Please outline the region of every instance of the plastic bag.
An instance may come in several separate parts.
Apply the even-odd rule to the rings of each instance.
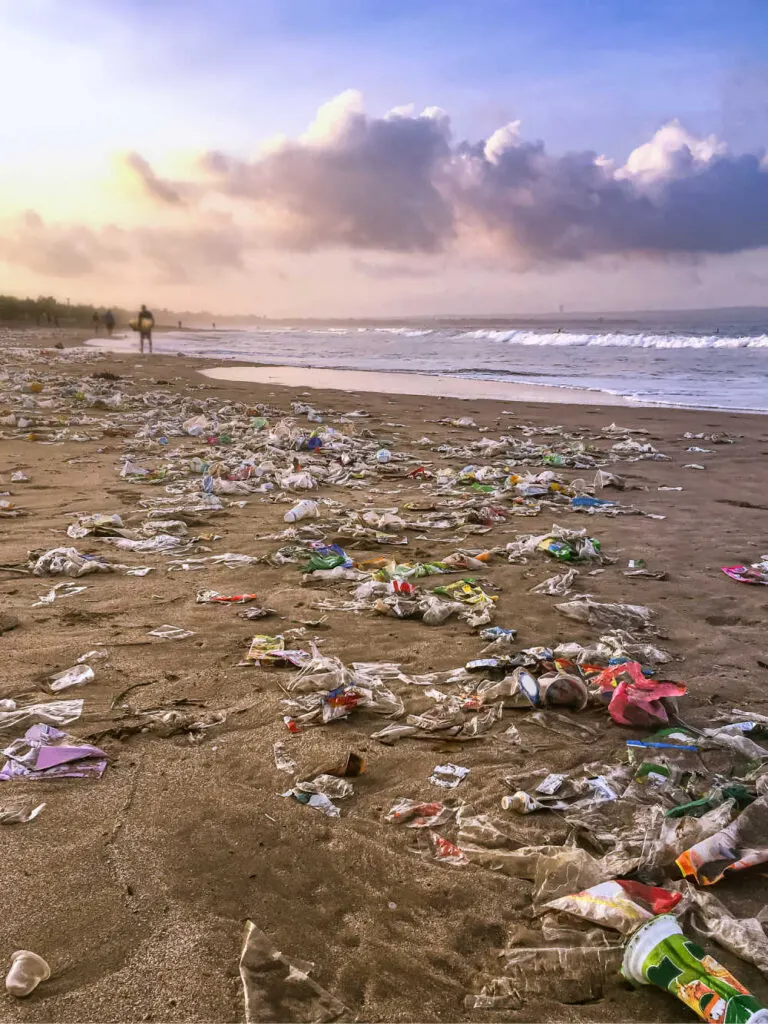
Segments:
[[[95,678],[95,674],[92,668],[86,664],[81,664],[58,673],[51,677],[50,688],[53,692],[58,692],[70,687],[84,685]]]
[[[653,613],[648,607],[639,605],[604,603],[595,601],[586,595],[574,600],[558,604],[554,606],[568,618],[601,628],[615,628],[643,630],[650,628]]]
[[[556,575],[548,578],[532,588],[530,592],[533,593],[564,597],[568,594],[575,578],[578,574],[578,570],[572,568],[562,575]]]
[[[94,556],[82,554],[74,547],[60,547],[49,550],[38,557],[32,568],[33,575],[39,576],[64,575],[77,578],[86,575],[99,572],[112,572],[114,567]]]
[[[313,964],[291,958],[280,952],[266,935],[249,920],[246,927],[239,968],[244,992],[246,1024],[263,1024],[275,1021],[303,1021],[324,1024],[352,1017],[342,1003],[308,977]]]
[[[678,856],[676,863],[683,877],[693,877],[701,885],[711,885],[717,883],[728,873],[737,872],[768,861],[768,796],[760,796],[733,821],[719,832],[689,848]]]
[[[443,825],[452,820],[456,813],[456,809],[447,807],[441,803],[437,802],[426,803],[401,797],[386,814],[385,821],[396,824],[402,824],[409,828],[432,828]]]
[[[660,722],[665,724],[670,720],[663,701],[682,696],[688,692],[686,686],[680,683],[656,681],[645,676],[638,662],[625,662],[605,669],[594,681],[604,695],[610,695],[609,714],[619,725],[634,726],[654,726]]]
[[[624,935],[629,935],[641,924],[659,914],[668,913],[682,900],[680,893],[645,885],[640,882],[625,880],[603,882],[577,893],[552,900],[545,904],[545,908],[567,913],[617,931]]]
[[[17,727],[27,721],[34,720],[39,723],[59,726],[68,724],[78,719],[82,713],[84,703],[84,699],[73,699],[31,704],[20,708],[16,707],[0,711],[0,731]]]

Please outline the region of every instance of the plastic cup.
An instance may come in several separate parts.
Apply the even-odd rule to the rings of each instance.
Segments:
[[[538,679],[539,684],[541,704],[545,707],[568,707],[579,711],[584,709],[587,705],[589,698],[587,686],[581,678],[563,673],[544,675]]]
[[[30,995],[41,982],[46,980],[50,977],[51,971],[47,962],[40,956],[32,951],[24,950],[17,950],[11,956],[11,966],[6,977],[6,989],[11,995],[21,998]]]
[[[694,942],[685,936],[673,915],[659,915],[638,929],[628,943],[623,960],[621,972],[626,979],[636,984],[647,985],[652,984],[669,992],[690,1008],[700,1019],[713,1024],[768,1024],[768,1010],[764,1009],[750,992],[723,966]]]

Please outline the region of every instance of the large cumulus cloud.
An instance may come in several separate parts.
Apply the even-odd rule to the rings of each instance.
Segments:
[[[653,259],[739,252],[768,245],[768,164],[763,154],[736,155],[714,137],[697,138],[673,121],[637,147],[622,164],[587,150],[554,155],[541,141],[526,141],[516,121],[478,142],[457,140],[443,110],[398,108],[381,117],[365,113],[360,95],[350,91],[322,106],[307,132],[295,139],[275,138],[251,159],[219,151],[203,152],[184,174],[172,179],[159,175],[143,155],[134,151],[122,158],[133,188],[143,191],[142,217],[151,203],[150,222],[97,229],[44,223],[33,215],[0,234],[0,260],[15,262],[51,276],[79,276],[111,268],[118,274],[128,260],[141,260],[162,281],[206,280],[215,272],[247,273],[250,258],[262,251],[355,251],[364,276],[392,276],[390,266],[439,266],[437,256],[518,270],[611,257],[642,256]]]
[[[496,133],[484,144],[457,146],[452,166],[451,193],[454,204],[473,227],[491,233],[520,258],[529,262],[570,261],[615,254],[660,256],[678,254],[729,253],[768,245],[768,169],[757,155],[734,156],[714,138],[696,139],[675,122],[662,128],[649,142],[638,147],[621,167],[589,151],[550,156],[542,144],[523,141],[516,124]]]
[[[349,91],[322,107],[308,132],[297,141],[279,140],[261,157],[248,163],[219,152],[206,153],[201,160],[202,169],[210,175],[209,188],[233,198],[249,201],[265,209],[276,240],[285,247],[307,250],[330,246],[428,253],[442,248],[453,232],[452,211],[440,189],[441,168],[450,158],[448,118],[436,108],[415,116],[410,110],[395,110],[381,118],[369,118],[362,110],[359,94]]]
[[[436,107],[419,114],[401,107],[380,118],[366,115],[357,93],[346,93],[322,107],[309,132],[295,140],[277,139],[252,161],[214,151],[201,155],[198,178],[185,182],[162,182],[147,164],[140,165],[147,191],[165,203],[177,203],[182,195],[197,203],[211,197],[225,198],[256,219],[251,229],[252,243],[301,250],[336,248],[404,253],[433,253],[472,243],[473,235],[491,242],[500,257],[512,257],[518,267],[612,255],[666,256],[734,252],[768,245],[768,167],[763,155],[734,155],[714,137],[696,138],[675,121],[665,126],[620,164],[587,150],[556,155],[548,152],[543,142],[524,140],[515,121],[478,143],[453,140],[448,116]]]

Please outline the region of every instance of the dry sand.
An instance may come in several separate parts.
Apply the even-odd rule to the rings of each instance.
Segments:
[[[3,635],[0,699],[44,689],[44,679],[102,641],[112,651],[109,663],[96,663],[97,679],[72,695],[85,697],[85,714],[69,729],[78,736],[98,736],[113,724],[112,699],[131,684],[146,684],[129,697],[140,708],[183,698],[219,709],[256,694],[257,703],[197,746],[180,737],[101,738],[111,761],[102,780],[1,784],[0,796],[32,792],[48,804],[34,823],[0,828],[3,857],[2,958],[18,948],[35,949],[50,961],[54,975],[27,1002],[0,995],[0,1021],[242,1021],[238,960],[244,920],[251,918],[287,954],[316,962],[315,978],[365,1021],[678,1021],[694,1016],[660,990],[634,991],[616,978],[601,999],[580,1006],[558,1003],[558,978],[552,978],[552,994],[500,1013],[465,1011],[462,998],[493,973],[508,931],[530,918],[531,884],[476,867],[449,869],[410,853],[413,835],[381,820],[397,797],[434,799],[440,794],[426,781],[434,765],[450,758],[472,769],[459,794],[478,811],[498,814],[504,773],[542,767],[564,770],[590,760],[616,761],[628,735],[597,708],[582,717],[600,728],[601,739],[526,755],[493,739],[459,748],[409,739],[389,748],[368,739],[382,721],[365,715],[289,738],[281,722],[280,672],[236,667],[253,634],[292,628],[319,617],[312,603],[324,591],[300,586],[296,565],[168,574],[161,556],[140,557],[158,568],[147,577],[90,576],[87,592],[35,610],[31,604],[55,582],[0,572],[0,611],[19,617],[19,627]],[[766,549],[768,418],[721,413],[522,404],[312,391],[312,404],[337,413],[363,407],[374,415],[365,425],[385,443],[437,465],[458,465],[417,441],[425,434],[452,444],[497,435],[515,424],[560,425],[594,432],[613,420],[640,429],[673,460],[616,466],[642,490],[624,497],[665,519],[560,515],[556,521],[575,528],[586,524],[618,562],[588,584],[599,599],[650,604],[677,659],[668,675],[689,682],[686,718],[706,723],[713,704],[765,710],[765,589],[730,582],[718,566],[753,561]],[[123,439],[108,436],[98,441],[49,445],[14,440],[1,443],[0,476],[24,468],[31,482],[10,486],[29,516],[1,521],[2,565],[24,562],[28,550],[68,544],[65,529],[76,512],[134,513],[138,499],[163,492],[119,479]],[[330,612],[322,629],[308,630],[344,660],[392,660],[415,672],[456,667],[477,656],[481,643],[463,623],[430,628],[418,622]],[[203,380],[200,360],[114,356],[72,369],[44,360],[38,374],[115,372],[129,397],[148,388],[273,405],[288,413],[295,388]],[[531,586],[553,572],[551,564],[510,565],[499,559],[486,574],[500,589],[497,624],[518,628],[521,646],[593,639],[596,633],[556,613],[553,598],[528,594]],[[370,762],[338,821],[278,796],[288,778],[275,771],[271,747],[280,738],[303,768],[355,748]],[[278,545],[254,538],[281,529],[284,508],[255,498],[206,524],[225,536],[212,549],[264,555]],[[224,593],[256,591],[280,616],[252,624],[237,617],[235,608],[195,604],[195,592],[209,586]],[[765,905],[766,880],[756,874],[720,887],[719,895],[741,914]],[[728,431],[744,437],[710,455],[688,455],[685,431]],[[545,531],[552,523],[547,512],[536,519],[510,518],[484,541],[502,546],[519,533]],[[376,503],[397,505],[422,492],[393,471],[376,487]],[[190,640],[144,644],[147,631],[167,621],[196,631]],[[432,559],[456,548],[438,538],[383,552]],[[628,557],[669,572],[668,581],[629,580],[621,574]],[[567,833],[547,816],[519,820],[536,842],[549,833],[561,842]],[[724,954],[721,958],[765,1000],[768,987],[756,970]],[[488,433],[435,425],[446,415],[473,417]],[[325,493],[358,508],[371,494],[331,487]],[[79,549],[116,556],[97,539],[87,538]],[[382,553],[347,543],[354,558]],[[689,461],[705,462],[706,472],[682,469]],[[658,486],[681,484],[683,492],[657,491]]]

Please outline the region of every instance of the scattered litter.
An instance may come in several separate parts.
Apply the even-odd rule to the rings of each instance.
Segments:
[[[618,628],[632,630],[647,630],[650,626],[653,613],[645,606],[640,605],[603,603],[595,601],[588,595],[555,606],[558,610],[571,619],[601,628]]]
[[[257,600],[258,597],[256,593],[232,595],[223,595],[214,590],[204,590],[198,592],[196,596],[196,603],[203,603],[243,604]]]
[[[744,565],[737,566],[723,567],[722,571],[731,578],[739,582],[751,584],[768,585],[768,555],[762,555],[760,561],[748,566]]]
[[[45,807],[45,803],[34,804],[36,802],[28,800],[18,799],[4,803],[0,803],[0,823],[5,825],[9,824],[26,823],[31,821],[39,815]]]
[[[166,624],[164,624],[150,631],[147,635],[162,639],[175,640],[185,639],[195,635],[194,631],[189,630],[182,627]]]
[[[51,677],[50,688],[54,693],[75,686],[80,686],[89,682],[95,678],[95,674],[92,668],[86,664],[80,664],[58,673]]]
[[[67,582],[63,582],[55,585],[48,593],[39,597],[38,601],[33,604],[32,607],[39,607],[51,604],[58,598],[72,597],[89,589],[85,586],[80,586]]]
[[[630,937],[623,960],[621,972],[626,979],[637,985],[654,984],[675,996],[703,1020],[717,1024],[728,1021],[757,1022],[768,1019],[768,1013],[740,982],[712,956],[685,936],[679,924],[671,914],[661,914],[643,925]]]
[[[14,700],[2,702],[3,706],[0,710],[0,731],[17,727],[28,721],[35,720],[40,723],[57,726],[70,724],[81,716],[84,704],[81,698],[71,700],[61,700],[44,703],[34,703],[19,707]]]
[[[297,770],[296,762],[287,754],[285,744],[279,741],[274,744],[274,754],[275,766],[278,771],[294,774]]]
[[[272,1021],[334,1022],[351,1015],[344,1005],[309,977],[314,964],[289,957],[278,950],[264,932],[248,921],[246,926],[239,967],[243,987],[246,1024],[261,1024]]]
[[[432,783],[443,788],[453,789],[457,787],[469,773],[470,769],[465,767],[459,766],[452,763],[446,763],[448,764],[436,766],[429,780]]]
[[[11,967],[6,976],[6,988],[9,993],[17,998],[23,998],[31,994],[41,982],[46,981],[50,976],[51,970],[47,962],[40,956],[32,951],[24,950],[18,950],[11,955]]]
[[[0,780],[24,779],[31,780],[68,777],[72,778],[101,777],[107,765],[107,755],[97,747],[80,743],[74,738],[50,725],[35,724],[26,731],[24,738],[15,740],[1,752],[9,759],[0,770]]]
[[[711,885],[721,881],[726,874],[737,872],[768,861],[768,796],[760,796],[753,802],[732,822],[724,828],[681,853],[676,862],[680,872],[685,877],[691,877],[701,885]]]

